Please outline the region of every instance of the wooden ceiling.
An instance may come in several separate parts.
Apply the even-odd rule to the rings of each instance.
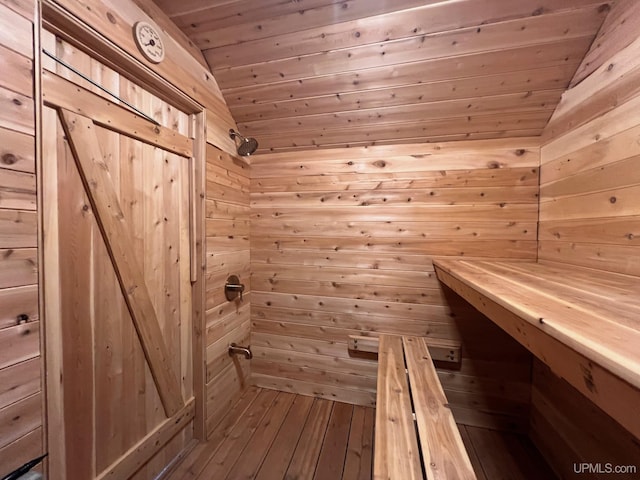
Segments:
[[[241,132],[260,141],[260,152],[329,147],[539,135],[593,41],[612,2],[586,0],[170,0],[154,0],[201,50],[216,78]]]

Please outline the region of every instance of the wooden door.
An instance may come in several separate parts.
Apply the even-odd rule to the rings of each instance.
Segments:
[[[43,71],[43,147],[44,261],[50,478],[86,479],[103,478],[153,478],[178,454],[193,436],[194,402],[193,398],[191,265],[193,238],[191,207],[192,140],[179,132],[188,116],[175,113],[174,129],[155,124],[123,107],[51,72]],[[172,110],[165,104],[157,103],[158,116]]]

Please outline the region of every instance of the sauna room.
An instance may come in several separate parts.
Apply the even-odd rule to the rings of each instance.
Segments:
[[[0,479],[5,480],[495,480],[640,479],[640,0],[0,0]]]

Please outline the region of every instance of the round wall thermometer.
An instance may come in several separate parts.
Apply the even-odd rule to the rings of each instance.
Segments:
[[[156,64],[162,62],[165,56],[165,48],[159,33],[155,27],[146,22],[141,21],[134,24],[134,35],[137,46],[145,58],[151,62]]]

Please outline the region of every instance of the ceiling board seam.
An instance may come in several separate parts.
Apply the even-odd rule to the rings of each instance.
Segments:
[[[306,115],[295,115],[265,119],[240,122],[245,125],[249,125],[258,122],[269,122],[284,118],[291,120],[301,119],[310,119],[337,115],[344,116],[355,113],[361,114],[372,111],[387,111],[401,107],[417,107],[431,105],[444,104],[456,102],[462,103],[484,99],[493,98],[497,99],[501,98],[516,97],[521,95],[525,98],[532,95],[545,93],[554,94],[565,91],[563,88],[553,89],[531,90],[494,95],[458,98],[449,100],[441,100],[430,102],[420,102],[403,105],[394,105],[379,107],[347,110],[338,112],[322,113]],[[527,111],[531,108],[539,110],[540,106],[529,106],[518,110],[521,111]],[[454,115],[453,117],[470,115],[468,111],[459,115]],[[473,112],[476,114],[483,110]],[[559,101],[559,94],[556,102]],[[443,119],[449,117],[439,117]]]
[[[449,5],[457,5],[461,0],[440,0],[432,3],[380,13],[372,15],[367,15],[360,17],[312,27],[300,30],[286,32],[273,35],[269,35],[239,42],[220,45],[210,48],[203,48],[198,39],[199,34],[186,32],[198,46],[199,45],[204,54],[208,50],[212,50],[237,46],[253,42],[261,42],[279,37],[298,35],[303,32],[318,30],[329,27],[342,26],[346,24],[367,21],[374,21],[379,17],[394,15],[404,15]],[[578,10],[592,8],[597,5],[608,3],[604,0],[593,0],[579,6],[559,6],[558,10],[538,12],[540,9],[528,12],[516,14],[512,13],[502,18],[498,18],[494,23],[505,22],[517,19],[536,17],[544,15],[550,15],[570,12]],[[474,21],[462,27],[456,29],[478,27],[490,24]],[[243,24],[235,24],[234,27],[241,29]],[[430,34],[439,32],[425,32],[422,34]],[[450,30],[456,30],[455,27]]]
[[[421,64],[430,62],[448,60],[454,61],[459,60],[464,60],[465,57],[476,56],[480,57],[488,53],[502,53],[525,48],[544,46],[562,45],[567,42],[561,41],[547,43],[541,43],[532,45],[522,46],[501,50],[485,51],[487,52],[464,54],[462,55],[402,63],[383,67],[377,66],[368,68],[364,68],[351,72],[335,73],[323,74],[300,78],[284,80],[280,81],[254,84],[228,88],[221,88],[222,94],[231,94],[238,91],[255,89],[259,87],[279,85],[290,83],[294,84],[298,83],[302,83],[307,80],[332,77],[333,76],[346,75],[374,70],[391,70],[400,66]],[[578,37],[571,40],[587,39],[592,36],[590,35]],[[525,70],[528,68],[520,67],[508,72],[512,72]],[[564,60],[553,64],[554,65],[566,64]],[[469,78],[464,76],[456,76],[448,79],[459,78]]]
[[[530,110],[513,111],[506,114],[498,113],[469,115],[465,114],[442,117],[433,117],[428,120],[411,121],[407,122],[383,123],[374,127],[394,126],[391,128],[413,125],[421,125],[428,129],[430,123],[435,123],[450,120],[458,120],[466,118],[470,121],[473,120],[479,121],[490,118],[505,118],[526,115],[535,116],[532,114],[537,114],[541,116],[552,113],[555,107],[549,108]],[[324,128],[320,130],[316,128],[311,128],[296,130],[296,135],[311,133],[322,135],[328,134],[334,132],[341,132],[356,131],[360,129],[371,129],[373,125],[355,125],[357,126],[341,127],[328,129]],[[262,137],[268,137],[272,135],[282,137],[282,132],[277,132],[273,134],[261,134]],[[460,126],[462,127],[466,126],[466,123]]]
[[[246,63],[230,66],[214,68],[213,72],[216,73],[232,71],[257,65],[267,65],[280,62],[291,61],[303,58],[348,51],[354,51],[378,46],[382,48],[398,43],[420,39],[427,41],[433,38],[476,31],[478,27],[485,28],[514,24],[535,18],[564,16],[569,14],[566,12],[585,11],[593,10],[593,6],[585,8],[555,12],[534,17],[528,17],[512,19],[489,23],[481,23],[476,25],[434,32],[411,35],[380,41],[375,41],[368,43],[306,53],[296,54],[286,57],[276,58],[264,61]],[[510,47],[515,48],[526,46],[542,45],[559,41],[592,36],[596,33],[571,34],[551,41],[533,42],[526,42]],[[461,54],[461,55],[497,51],[501,51],[501,48],[485,49]],[[422,60],[455,57],[454,56],[430,57]],[[202,51],[205,56],[207,51],[216,50],[215,49],[203,49]],[[403,64],[412,62],[399,62]],[[237,45],[241,48],[242,44]]]
[[[427,88],[431,85],[440,84],[447,84],[451,82],[451,79],[445,79],[422,83],[413,83],[381,87],[343,92],[338,94],[334,93],[293,98],[294,99],[287,98],[279,100],[271,100],[261,101],[257,99],[254,101],[248,101],[244,103],[238,103],[230,105],[231,110],[238,108],[254,107],[255,105],[278,104],[283,104],[308,101],[311,100],[347,96],[356,96],[365,93],[371,93],[389,91],[419,87],[423,87]],[[461,78],[460,81],[470,81],[476,79],[485,79],[493,77],[501,78],[507,75],[525,72],[537,72],[541,69],[533,70],[522,70],[500,74],[478,75]],[[544,67],[546,69],[557,69],[564,66],[571,67],[579,65],[579,61],[564,64],[560,65]],[[476,97],[467,97],[470,98],[481,98],[483,95]],[[563,85],[566,85],[566,81]]]

